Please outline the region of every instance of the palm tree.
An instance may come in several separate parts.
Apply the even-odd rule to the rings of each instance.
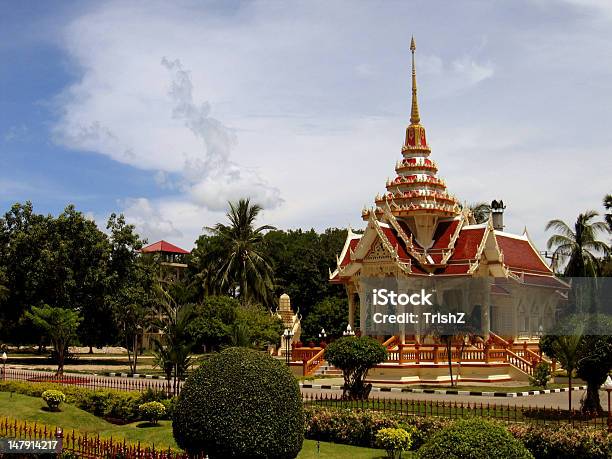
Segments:
[[[569,393],[569,411],[571,416],[572,408],[572,375],[578,364],[580,347],[582,336],[580,331],[577,335],[565,335],[556,337],[552,344],[553,354],[567,372],[568,376]]]
[[[242,199],[235,203],[229,203],[230,209],[227,214],[230,224],[217,223],[213,228],[206,228],[211,234],[219,240],[219,247],[209,253],[207,260],[211,266],[207,280],[212,286],[212,290],[223,292],[229,292],[240,299],[244,303],[251,301],[261,302],[265,305],[271,304],[273,300],[273,283],[274,274],[271,262],[264,249],[264,232],[277,229],[269,225],[265,225],[255,228],[255,221],[262,209],[258,204],[251,205],[249,199]]]
[[[612,194],[608,194],[604,197],[603,204],[605,208],[605,209],[609,211],[612,210]],[[610,231],[612,231],[612,213],[606,213],[605,218],[605,220],[607,224]]]
[[[471,212],[475,220],[476,224],[480,224],[486,222],[489,218],[491,212],[491,208],[490,204],[483,202],[470,203],[467,207]]]
[[[156,288],[158,296],[158,317],[152,322],[162,333],[159,339],[154,339],[156,350],[156,364],[165,372],[169,387],[171,378],[173,375],[173,391],[176,396],[178,383],[185,375],[191,363],[191,353],[194,344],[189,335],[187,329],[194,315],[194,306],[190,304],[179,304],[173,296],[159,284]]]
[[[553,258],[553,268],[557,271],[566,260],[564,274],[569,277],[592,277],[597,275],[598,265],[597,253],[607,255],[610,250],[607,244],[597,239],[600,233],[606,233],[610,231],[605,223],[591,221],[599,214],[595,211],[589,210],[579,215],[572,230],[563,220],[556,219],[549,221],[546,226],[547,231],[553,228],[557,233],[548,238],[547,249],[554,249]]]

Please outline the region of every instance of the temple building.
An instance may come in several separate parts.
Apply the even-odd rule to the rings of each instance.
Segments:
[[[537,349],[538,337],[554,318],[563,283],[557,279],[532,242],[526,230],[520,235],[504,231],[503,214],[505,206],[502,201],[493,201],[488,222],[477,223],[472,211],[450,193],[444,180],[438,176],[438,166],[431,157],[431,151],[419,111],[414,53],[416,48],[412,38],[412,98],[410,123],[406,131],[400,159],[395,166],[395,178],[387,181],[385,194],[376,195],[373,207],[363,209],[362,218],[368,224],[362,234],[350,231],[334,271],[330,273],[330,282],[345,285],[349,301],[349,324],[363,334],[378,335],[370,330],[368,302],[363,283],[364,278],[429,279],[491,279],[490,286],[480,302],[478,312],[484,332],[475,337],[461,337],[454,343],[452,361],[461,368],[461,379],[469,381],[492,381],[527,378],[537,361],[543,358]],[[448,359],[448,354],[435,337],[401,332],[384,341],[390,353],[389,361],[370,372],[370,380],[409,382],[444,382],[448,370],[440,369]],[[359,307],[359,324],[353,323]]]

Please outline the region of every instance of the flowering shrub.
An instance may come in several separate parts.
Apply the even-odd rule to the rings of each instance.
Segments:
[[[375,435],[381,428],[399,428],[399,420],[387,415],[370,411],[366,411],[346,409],[334,409],[319,407],[306,407],[305,411],[306,419],[306,438],[311,439],[358,446],[375,447],[376,443]]]
[[[601,429],[585,428],[576,428],[566,427],[562,429],[545,427],[526,424],[515,424],[508,427],[509,432],[526,446],[537,459],[602,459],[612,457],[612,435]]]
[[[445,419],[430,417],[423,417],[417,416],[408,418],[364,410],[339,409],[316,406],[306,406],[305,410],[306,422],[306,438],[316,440],[367,447],[376,447],[376,433],[385,428],[401,428],[411,433],[411,449],[416,449],[422,445],[432,433],[448,425],[450,421]]]
[[[382,428],[376,434],[376,442],[377,446],[383,449],[387,452],[387,455],[390,459],[401,458],[402,452],[410,449],[412,442],[411,433],[402,428]],[[415,431],[416,430],[413,426],[411,430]]]
[[[42,398],[46,403],[51,410],[56,411],[61,403],[65,401],[66,397],[62,391],[50,389],[43,392],[42,394]]]
[[[166,409],[163,403],[156,401],[152,401],[144,403],[139,406],[139,411],[143,419],[148,421],[153,424],[157,424],[158,420],[163,417],[166,413]]]

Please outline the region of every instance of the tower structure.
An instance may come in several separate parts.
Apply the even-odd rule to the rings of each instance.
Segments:
[[[395,178],[386,182],[386,193],[376,196],[374,209],[363,209],[362,216],[367,221],[373,213],[384,220],[385,209],[402,225],[406,225],[422,247],[427,248],[431,246],[435,227],[439,219],[457,216],[460,211],[457,198],[449,194],[445,181],[437,176],[438,168],[436,163],[429,158],[431,150],[427,142],[426,129],[421,125],[418,101],[415,56],[416,44],[413,36],[410,48],[412,55],[412,97],[410,123],[406,130],[405,140],[401,150],[402,159],[397,162],[395,168]]]

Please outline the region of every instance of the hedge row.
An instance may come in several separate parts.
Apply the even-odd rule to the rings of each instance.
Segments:
[[[523,424],[508,425],[509,432],[525,445],[537,459],[601,459],[612,458],[612,435],[602,429],[565,427],[562,429]]]
[[[305,438],[310,439],[350,445],[376,448],[376,433],[383,428],[404,428],[413,426],[417,429],[413,438],[412,449],[418,449],[429,437],[432,433],[449,425],[450,421],[446,419],[433,417],[421,417],[417,416],[409,418],[386,414],[373,411],[330,408],[311,406],[305,407],[306,423]]]
[[[413,426],[418,430],[413,439],[412,450],[417,450],[435,434],[445,428],[452,426],[456,421],[442,418],[417,416],[409,418],[369,411],[308,406],[305,410],[306,418],[306,438],[316,440],[327,441],[357,446],[376,447],[376,433],[383,428],[403,428]],[[612,435],[602,429],[586,428],[574,428],[567,426],[560,428],[522,424],[501,425],[515,438],[521,441],[536,459],[597,459],[612,458]]]
[[[152,401],[158,401],[165,405],[166,411],[165,419],[170,417],[174,403],[174,399],[168,399],[163,391],[155,391],[151,389],[141,393],[102,389],[96,390],[74,386],[62,385],[50,383],[31,383],[19,381],[0,381],[0,391],[16,393],[40,398],[45,390],[57,390],[63,392],[66,397],[65,402],[97,416],[106,418],[115,422],[130,422],[140,419],[139,405]]]

